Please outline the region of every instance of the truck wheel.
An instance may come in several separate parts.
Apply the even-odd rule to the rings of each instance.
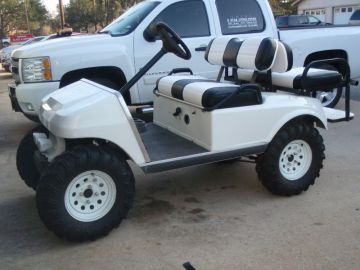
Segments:
[[[44,172],[39,183],[36,196],[37,208],[41,219],[48,229],[60,237],[73,241],[82,241],[93,240],[106,235],[114,228],[118,227],[121,222],[126,216],[133,203],[135,189],[132,171],[124,158],[112,150],[102,146],[89,145],[77,147],[57,157]]]
[[[23,180],[27,186],[35,190],[36,190],[37,186],[40,176],[40,172],[35,164],[34,157],[34,153],[38,150],[34,142],[33,137],[33,133],[37,132],[44,133],[48,134],[48,130],[42,126],[37,126],[28,132],[21,140],[17,150],[16,157],[16,164],[18,172],[20,176]]]
[[[332,90],[324,92],[322,91],[317,91],[316,94],[316,98],[319,99],[324,107],[332,108],[336,106],[340,99],[342,95],[342,88],[338,89],[336,88]]]
[[[323,139],[316,128],[311,123],[301,122],[296,122],[281,129],[271,142],[263,155],[259,156],[256,167],[259,179],[266,188],[271,192],[278,195],[288,196],[300,194],[302,191],[306,191],[310,185],[313,185],[321,170],[323,161],[325,159]]]
[[[41,123],[38,116],[27,114],[23,113],[24,116],[28,119],[36,123]]]
[[[342,95],[342,88],[338,89],[339,88],[334,88],[333,90],[329,89],[329,91],[317,91],[316,94],[316,98],[320,100],[320,101],[324,107],[332,108],[336,106],[340,99]],[[335,71],[339,71],[333,66],[328,64],[324,64],[319,67],[319,69],[323,69]]]
[[[105,86],[115,90],[118,90],[122,87],[119,87],[119,85],[113,81],[110,80],[106,78],[96,77],[92,78],[90,78],[88,79],[97,83]]]

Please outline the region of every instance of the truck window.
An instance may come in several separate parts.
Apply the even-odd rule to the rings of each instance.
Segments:
[[[223,35],[241,34],[245,33],[258,32],[262,32],[265,28],[265,23],[263,15],[260,6],[256,0],[216,0],[216,4],[219,16],[222,32]]]
[[[305,25],[309,23],[308,18],[307,16],[301,16],[296,15],[292,16],[289,16],[289,25],[294,26],[298,26]]]
[[[203,2],[198,0],[193,1],[184,1],[175,3],[169,6],[165,9],[157,16],[153,22],[163,22],[170,26],[180,37],[184,38],[193,37],[210,36],[210,31],[208,18],[205,6]]]
[[[351,20],[360,20],[360,10],[356,10],[352,15],[350,19]]]
[[[114,21],[107,26],[101,31],[98,33],[109,33],[114,36],[119,36],[126,35],[132,32],[141,22],[160,2],[150,1],[152,2],[142,2],[134,6],[127,11]]]
[[[321,21],[317,18],[312,16],[309,16],[308,19],[309,19],[309,23],[312,24],[319,24],[320,22]]]
[[[276,22],[278,27],[284,27],[288,26],[288,17],[284,16],[281,16],[276,18]]]

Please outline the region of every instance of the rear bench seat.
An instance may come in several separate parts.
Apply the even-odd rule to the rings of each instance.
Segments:
[[[237,69],[237,74],[238,80],[246,82],[257,82],[267,86],[271,83],[272,88],[282,89],[315,91],[320,90],[324,91],[328,90],[330,91],[340,85],[342,81],[342,76],[340,72],[314,68],[310,68],[306,77],[306,81],[304,80],[305,76],[304,75],[305,67],[300,67],[292,68],[293,62],[293,57],[291,49],[287,45],[280,41],[276,41],[278,44],[278,49],[274,64],[271,70],[271,79],[267,72],[259,72],[249,69]]]
[[[157,94],[183,101],[197,107],[207,110],[255,105],[262,103],[261,89],[256,85],[249,84],[240,86],[228,83],[222,83],[202,77],[189,75],[173,75],[160,78],[157,82],[157,88],[155,92]],[[205,54],[205,58],[210,64],[228,67],[254,70],[258,72],[265,72],[271,69],[274,63],[274,58],[277,52],[277,42],[271,38],[257,37],[250,38],[242,41],[237,38],[232,38],[220,37],[212,40],[209,44]]]

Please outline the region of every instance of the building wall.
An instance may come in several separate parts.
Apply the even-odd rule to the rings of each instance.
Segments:
[[[299,10],[312,9],[322,8],[340,6],[355,6],[359,5],[360,7],[360,0],[303,0],[298,4],[298,8]]]
[[[314,11],[318,14],[312,14],[318,17],[319,19],[324,21],[328,23],[336,23],[335,16],[335,11],[336,7],[349,7],[360,8],[360,0],[302,0],[298,5],[298,14],[303,14],[307,11],[312,10],[310,11]],[[341,22],[345,24],[345,21]]]

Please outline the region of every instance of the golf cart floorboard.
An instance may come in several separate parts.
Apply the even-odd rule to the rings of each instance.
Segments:
[[[146,131],[140,132],[141,137],[147,151],[150,157],[151,161],[156,161],[174,158],[192,155],[208,152],[207,150],[189,140],[175,134],[153,123],[147,123],[146,127]]]

